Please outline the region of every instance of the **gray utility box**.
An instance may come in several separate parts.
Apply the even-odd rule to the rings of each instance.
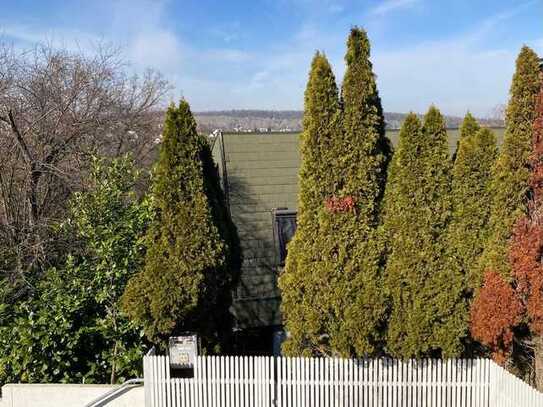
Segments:
[[[170,367],[173,369],[191,369],[195,368],[196,358],[198,355],[198,338],[196,334],[192,333],[184,333],[183,335],[169,338],[169,349]]]

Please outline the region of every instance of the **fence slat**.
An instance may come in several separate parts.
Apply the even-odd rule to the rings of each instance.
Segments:
[[[157,366],[159,373],[159,407],[164,407],[165,405],[165,379],[164,375],[165,367],[165,358],[163,355],[159,360],[158,366]]]
[[[292,359],[287,357],[286,362],[287,362],[285,368],[285,377],[287,378],[286,387],[286,397],[284,406],[293,406],[292,399],[292,379],[293,375],[292,364]]]
[[[286,389],[285,380],[288,380],[286,373],[286,364],[287,358],[277,358],[278,364],[278,379],[277,377],[279,388],[278,387],[279,394],[279,407],[287,405],[286,396]]]
[[[332,400],[333,394],[333,374],[332,376],[333,368],[333,359],[327,358],[324,360],[325,364],[324,368],[325,382],[324,390],[325,394],[325,407],[329,407],[332,403],[333,404]]]

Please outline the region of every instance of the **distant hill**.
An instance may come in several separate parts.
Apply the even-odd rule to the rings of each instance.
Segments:
[[[302,128],[302,111],[284,111],[262,110],[231,110],[227,111],[218,111],[198,112],[194,114],[200,131],[206,133],[218,129],[230,132],[249,132],[282,131],[286,132],[295,131],[300,131]],[[385,113],[385,120],[387,125],[387,129],[398,129],[407,115],[404,113]],[[446,116],[447,128],[458,128],[464,118],[452,116]],[[490,127],[503,127],[503,121],[498,119],[478,119],[482,125]]]

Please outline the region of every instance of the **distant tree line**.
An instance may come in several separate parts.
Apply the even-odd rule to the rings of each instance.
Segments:
[[[411,112],[402,123],[397,148],[393,153],[384,135],[385,121],[371,64],[369,40],[364,30],[353,28],[347,43],[346,72],[340,91],[325,55],[318,51],[313,60],[305,93],[304,128],[301,138],[300,188],[297,232],[290,243],[284,271],[280,277],[284,323],[288,334],[283,349],[289,356],[310,355],[357,357],[386,355],[403,358],[472,356],[490,354],[498,361],[543,389],[543,265],[543,235],[541,227],[543,84],[539,57],[529,48],[523,47],[517,60],[506,115],[506,131],[503,146],[499,152],[494,134],[468,113],[462,123],[460,137],[454,157],[449,156],[445,117],[432,105],[422,119]]]
[[[302,124],[303,111],[297,111],[249,110],[230,110],[228,111],[218,111],[196,112],[195,117],[199,131],[205,133],[209,133],[216,129],[220,129],[226,132],[237,132],[252,131],[261,132],[261,129],[273,131],[301,131],[303,127]],[[500,107],[496,107],[494,112],[489,117],[478,119],[481,125],[488,127],[503,127],[504,123]],[[385,112],[384,116],[387,129],[399,129],[406,118],[408,114],[402,113],[393,113]],[[463,118],[454,116],[445,116],[445,119],[447,128],[460,128]]]

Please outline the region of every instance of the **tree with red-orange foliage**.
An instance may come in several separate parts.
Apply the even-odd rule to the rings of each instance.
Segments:
[[[503,364],[510,355],[515,329],[519,328],[528,333],[526,339],[529,343],[533,353],[536,386],[543,391],[543,206],[543,71],[540,75],[540,90],[536,99],[532,135],[532,150],[527,162],[530,173],[528,180],[528,197],[525,214],[518,219],[514,224],[508,246],[508,261],[511,272],[510,278],[506,279],[501,275],[492,271],[485,272],[485,281],[471,307],[471,330],[473,337],[492,349],[494,359]]]
[[[486,272],[484,279],[484,283],[473,303],[471,309],[471,333],[474,338],[484,344],[491,349],[494,360],[503,365],[509,354],[513,339],[513,328],[521,321],[522,307],[514,289],[497,272]]]
[[[529,325],[531,331],[534,335],[543,336],[543,267],[541,260],[543,253],[543,228],[538,214],[531,214],[530,218],[527,216],[520,219],[516,224],[510,246],[510,260],[516,287],[516,293],[523,305],[526,321]]]
[[[509,259],[515,281],[517,294],[524,307],[524,321],[529,328],[534,356],[534,367],[536,379],[536,386],[543,391],[543,266],[542,262],[543,254],[543,71],[540,75],[542,84],[536,103],[536,117],[533,128],[533,151],[530,157],[531,175],[529,181],[531,195],[527,215],[516,222],[510,245]]]

